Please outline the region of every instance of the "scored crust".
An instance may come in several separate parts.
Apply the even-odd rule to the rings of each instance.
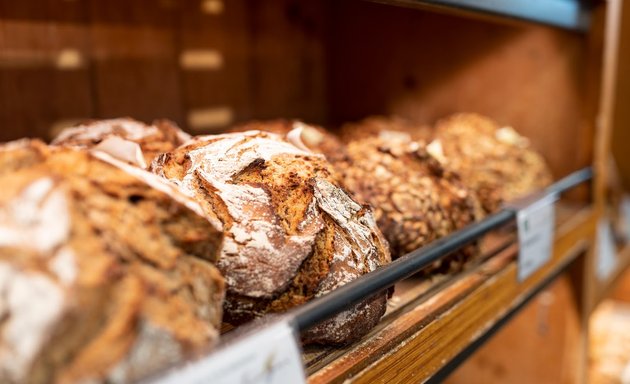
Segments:
[[[16,153],[30,153],[20,165],[12,164],[10,173],[0,169],[0,289],[0,382],[62,382],[127,383],[183,360],[212,346],[219,338],[225,282],[214,265],[221,242],[221,232],[199,213],[200,209],[196,203],[160,178],[100,153],[96,154],[64,148],[49,149],[39,141],[24,141],[0,147],[0,165]]]
[[[509,127],[501,127],[494,121],[482,115],[470,114],[457,114],[436,123],[435,142],[440,145],[449,167],[458,172],[466,185],[476,191],[485,211],[489,213],[497,211],[504,203],[548,186],[552,181],[552,175],[542,156],[532,149],[528,140]]]
[[[329,161],[334,162],[343,160],[346,155],[344,145],[337,137],[321,127],[295,120],[289,120],[277,119],[279,120],[261,121],[252,121],[232,128],[229,132],[240,132],[256,130],[284,135],[289,141],[300,148],[317,153],[323,154]]]
[[[480,219],[483,215],[475,194],[463,185],[457,175],[442,166],[439,160],[430,154],[428,149],[420,143],[406,140],[385,139],[380,137],[369,137],[362,140],[356,140],[348,144],[349,161],[335,164],[348,187],[360,200],[373,205],[378,225],[385,235],[390,245],[393,259],[399,257]],[[476,246],[471,246],[453,254],[445,263],[439,262],[423,272],[428,273],[433,271],[459,269],[464,261],[476,254]]]
[[[223,224],[225,237],[218,266],[228,282],[224,317],[229,323],[239,324],[268,313],[282,312],[342,285],[389,262],[390,258],[386,242],[376,225],[369,207],[358,204],[335,183],[331,168],[323,156],[299,149],[276,134],[257,131],[198,137],[174,151],[160,156],[153,164],[153,171],[176,183],[194,195],[210,216],[218,218]],[[364,303],[356,308],[355,319],[345,323],[337,321],[343,314],[303,335],[308,342],[345,344],[363,335],[376,323],[385,310],[385,294],[381,294],[368,305]]]
[[[96,148],[122,160],[146,169],[158,154],[170,151],[189,140],[190,136],[179,128],[172,122],[168,120],[155,120],[151,126],[130,118],[118,118],[105,120],[93,120],[64,130],[53,140],[52,145],[85,148]]]

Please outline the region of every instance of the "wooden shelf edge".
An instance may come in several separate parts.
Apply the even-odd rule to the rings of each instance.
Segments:
[[[596,287],[595,302],[593,309],[608,296],[619,280],[624,273],[630,266],[630,244],[625,244],[621,250],[617,254],[617,263],[613,271],[605,281],[597,281]]]
[[[482,266],[454,281],[448,288],[435,293],[409,311],[394,319],[387,325],[309,376],[309,383],[340,383],[348,380],[359,383],[410,382],[423,382],[428,380],[466,348],[487,333],[497,323],[525,301],[527,297],[549,278],[565,268],[593,242],[596,224],[595,215],[590,207],[578,212],[557,229],[552,260],[523,283],[518,283],[515,259],[516,247],[511,247],[486,262]]]

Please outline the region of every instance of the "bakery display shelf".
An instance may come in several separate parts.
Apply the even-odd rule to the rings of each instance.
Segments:
[[[517,278],[516,256],[518,251],[514,220],[518,209],[510,207],[396,260],[390,264],[353,281],[286,314],[280,318],[298,332],[304,330],[358,302],[395,284],[395,293],[389,302],[386,314],[372,331],[360,340],[346,347],[328,347],[304,346],[302,359],[310,383],[343,382],[350,379],[359,382],[393,382],[422,381],[442,377],[523,305],[531,297],[549,283],[589,246],[594,229],[594,216],[592,207],[576,206],[561,201],[556,204],[556,223],[554,249],[551,261],[521,284]],[[482,252],[459,273],[420,278],[414,276],[419,270],[473,241],[478,241]],[[592,179],[592,169],[586,168],[572,174],[549,187],[540,196],[556,195]],[[223,345],[245,340],[273,322],[263,320],[238,329],[224,328]],[[212,362],[212,353],[197,364],[188,365],[183,372],[204,368],[203,361]],[[175,383],[179,367],[164,373]]]
[[[596,217],[591,207],[577,208],[561,202],[556,207],[557,224],[552,258],[546,265],[522,283],[518,283],[516,259],[518,250],[515,233],[490,234],[484,239],[485,257],[455,276],[438,276],[429,281],[410,278],[396,284],[394,294],[387,312],[378,327],[360,341],[344,349],[305,347],[304,359],[310,383],[337,383],[349,381],[360,383],[403,382],[440,382],[468,356],[525,305],[533,297],[557,277],[590,246],[595,229]]]
[[[460,13],[521,20],[577,31],[587,31],[590,23],[590,9],[588,2],[577,0],[370,0],[381,3],[406,7],[431,9],[448,13]]]
[[[508,206],[478,222],[469,225],[408,254],[323,296],[309,302],[291,312],[297,331],[303,331],[340,312],[351,305],[389,288],[397,282],[409,277],[417,272],[488,233],[514,221],[518,211],[517,205]],[[541,199],[546,196],[558,196],[562,193],[592,178],[593,172],[590,166],[569,175],[553,184],[543,191],[533,196],[525,197],[521,202],[532,202],[532,198]]]

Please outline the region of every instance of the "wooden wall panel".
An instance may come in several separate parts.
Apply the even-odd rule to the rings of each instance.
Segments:
[[[326,115],[325,43],[324,39],[326,28],[325,2],[315,1],[282,0],[273,2],[261,1],[252,1],[248,2],[252,20],[252,34],[255,38],[253,49],[253,64],[251,80],[252,104],[252,114],[258,118],[274,118],[283,117],[298,118],[317,123],[321,123]]]
[[[328,57],[330,78],[329,98],[332,123],[338,123],[376,113],[398,114],[429,123],[454,112],[467,111],[490,115],[502,124],[511,125],[532,139],[535,146],[542,151],[550,163],[555,176],[560,177],[590,162],[591,135],[582,112],[583,107],[585,46],[584,36],[545,27],[497,24],[358,1],[332,2],[333,13]]]
[[[163,1],[143,0],[132,1],[90,1],[90,32],[92,52],[93,77],[92,82],[95,107],[95,117],[102,118],[128,116],[147,121],[162,117],[171,119],[180,123],[184,121],[177,59],[178,55],[175,29],[178,11],[173,3]]]
[[[164,117],[174,120],[183,127],[199,133],[220,129],[232,123],[257,118],[296,117],[315,122],[323,122],[325,115],[325,2],[290,0],[267,2],[252,0],[200,0],[76,1],[48,0],[36,3],[0,0],[0,124],[3,128],[0,140],[29,136],[49,137],[51,126],[60,127],[81,119],[129,116],[146,121]],[[57,64],[60,59],[65,67],[61,70]]]
[[[8,0],[0,0],[0,141],[8,140],[26,136],[48,138],[52,127],[58,122],[72,119],[90,117],[93,113],[93,107],[90,91],[88,61],[89,38],[86,28],[87,13],[86,3],[57,0],[49,0],[38,2],[19,2]]]
[[[200,113],[204,116],[196,125],[194,119],[187,118],[188,127],[196,132],[210,132],[224,127],[234,121],[245,120],[251,116],[250,89],[252,62],[250,20],[248,13],[248,2],[244,0],[223,1],[183,1],[179,20],[178,37],[180,48],[180,65],[183,93],[183,105],[191,118]],[[191,63],[182,62],[182,58],[192,58]]]

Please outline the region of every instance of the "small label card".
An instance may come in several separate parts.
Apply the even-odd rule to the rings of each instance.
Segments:
[[[598,223],[597,231],[596,266],[596,273],[599,280],[607,280],[610,275],[614,270],[617,264],[616,251],[616,247],[613,233],[610,221],[607,219],[602,218]]]
[[[554,238],[555,216],[555,204],[556,196],[552,195],[547,195],[535,200],[527,205],[523,204],[518,204],[517,219],[518,236],[519,244],[518,269],[518,280],[522,282],[551,259]]]
[[[170,372],[153,382],[153,384],[205,384],[209,383],[218,384],[254,384],[263,383],[268,384],[305,383],[305,375],[300,350],[295,333],[288,321],[284,320],[266,327],[239,340],[202,359],[190,363],[180,369]]]

